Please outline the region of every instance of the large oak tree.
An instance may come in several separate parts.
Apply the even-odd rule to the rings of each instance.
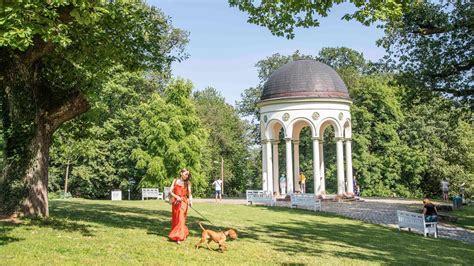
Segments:
[[[140,2],[126,4],[119,1],[12,1],[6,3],[2,1],[0,8],[0,88],[5,145],[4,152],[4,168],[0,180],[0,215],[10,215],[20,212],[26,215],[48,216],[48,199],[47,195],[49,147],[52,135],[61,124],[87,111],[90,105],[88,99],[99,95],[103,84],[108,78],[108,70],[115,65],[123,65],[125,70],[151,69],[161,71],[168,68],[170,63],[183,57],[183,46],[186,42],[186,34],[172,27],[168,18],[158,10]]]

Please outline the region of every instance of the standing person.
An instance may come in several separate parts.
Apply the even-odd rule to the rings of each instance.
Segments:
[[[444,201],[448,201],[449,182],[448,182],[446,178],[441,181],[441,187],[443,195],[443,199]]]
[[[360,197],[360,188],[357,180],[357,176],[355,174],[353,177],[353,184],[354,194],[356,197]]]
[[[218,199],[219,197],[219,200],[222,200],[222,187],[223,181],[221,179],[217,179],[211,184],[215,186],[215,199],[217,203]]]
[[[279,181],[280,185],[280,190],[282,195],[286,194],[286,179],[284,175],[282,174],[280,177]]]
[[[437,218],[438,214],[437,210],[435,206],[429,199],[425,198],[423,201],[424,206],[423,211],[424,216],[425,214],[425,221],[428,222],[437,222]]]
[[[186,225],[186,218],[188,206],[192,206],[191,180],[191,174],[186,168],[180,169],[180,176],[178,179],[174,179],[170,188],[170,194],[172,197],[171,204],[172,202],[172,222],[171,231],[169,234],[169,240],[175,241],[179,244],[186,239],[189,234],[189,231]]]
[[[299,180],[301,191],[301,193],[305,193],[305,182],[306,178],[304,174],[303,173],[302,171],[300,174]]]
[[[463,182],[459,187],[460,191],[460,195],[462,199],[462,202],[464,205],[465,201],[465,183]]]

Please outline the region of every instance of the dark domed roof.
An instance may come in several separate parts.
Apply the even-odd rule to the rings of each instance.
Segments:
[[[276,70],[264,85],[263,93],[261,99],[262,101],[271,99],[284,98],[307,98],[307,97],[350,99],[347,88],[343,81],[334,69],[323,63],[313,60],[298,60],[286,64]]]

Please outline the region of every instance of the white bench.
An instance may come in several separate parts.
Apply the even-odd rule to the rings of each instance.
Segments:
[[[322,207],[321,200],[315,198],[314,194],[293,194],[290,196],[291,200],[291,208],[296,207],[310,207],[315,211],[317,210],[321,211]]]
[[[163,193],[159,192],[159,189],[157,188],[143,188],[141,189],[142,195],[142,200],[144,200],[146,198],[154,198],[163,200]]]
[[[433,233],[436,239],[438,236],[437,222],[426,222],[424,214],[417,213],[397,210],[398,222],[399,231],[401,231],[401,228],[408,228],[408,231],[411,231],[411,229],[415,229],[423,232],[425,238],[428,234]]]
[[[254,204],[254,203],[258,203],[269,204],[270,206],[274,206],[275,205],[275,201],[274,199],[271,191],[255,190],[247,190],[246,193],[246,197],[247,203]]]

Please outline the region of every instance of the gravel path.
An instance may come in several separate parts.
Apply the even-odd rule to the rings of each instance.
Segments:
[[[380,198],[364,198],[364,201],[350,202],[333,202],[327,201],[323,202],[322,209],[323,211],[333,213],[374,224],[379,224],[394,227],[398,227],[396,210],[400,210],[415,211],[422,208],[421,200],[394,199]],[[469,243],[474,245],[474,231],[444,223],[438,223],[439,233],[439,237],[468,242]],[[245,199],[224,199],[219,204],[246,204]],[[215,203],[214,199],[195,199],[194,202],[200,202]],[[278,201],[276,206],[289,207],[289,202],[282,201]]]

